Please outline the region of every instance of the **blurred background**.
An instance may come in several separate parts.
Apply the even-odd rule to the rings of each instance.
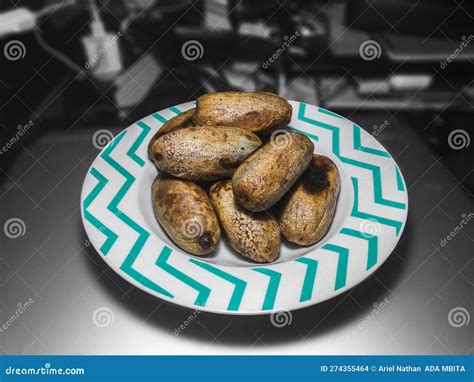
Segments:
[[[459,179],[465,175],[463,152],[450,150],[447,138],[452,131],[462,127],[467,133],[457,139],[468,140],[472,122],[474,39],[474,5],[471,1],[422,0],[355,0],[351,1],[293,0],[267,1],[235,0],[131,0],[127,1],[85,0],[1,0],[0,46],[4,54],[0,62],[0,120],[2,124],[2,145],[17,137],[18,127],[31,120],[34,124],[21,138],[21,144],[12,146],[8,154],[53,129],[66,134],[86,128],[123,128],[146,115],[172,105],[194,99],[203,93],[228,90],[271,91],[293,99],[319,105],[350,117],[368,111],[378,126],[390,117],[416,131],[436,153],[440,153]],[[373,123],[360,121],[362,126],[371,130]],[[472,181],[465,179],[466,185],[473,189]],[[2,160],[9,156],[2,152]]]
[[[223,353],[243,351],[257,352],[264,346],[284,346],[285,353],[409,353],[472,354],[472,334],[448,325],[447,316],[452,307],[472,308],[472,262],[473,222],[445,246],[441,240],[473,210],[473,153],[474,41],[474,2],[466,0],[111,0],[0,0],[0,204],[2,225],[14,218],[22,223],[20,235],[0,236],[0,324],[9,318],[18,304],[31,298],[36,302],[7,333],[0,333],[0,353],[159,353]],[[87,243],[80,219],[79,199],[83,178],[100,149],[118,132],[150,113],[197,98],[200,94],[229,90],[274,92],[291,99],[318,105],[350,118],[380,141],[397,161],[406,180],[410,203],[408,225],[396,250],[384,266],[360,286],[335,299],[294,314],[291,328],[273,328],[266,317],[227,317],[201,313],[198,322],[177,340],[171,333],[191,312],[146,295],[114,274]],[[90,315],[100,305],[112,307],[116,318],[113,334],[90,326]],[[363,336],[350,335],[376,302],[388,298],[392,303],[369,324]],[[123,329],[138,326],[132,333]]]

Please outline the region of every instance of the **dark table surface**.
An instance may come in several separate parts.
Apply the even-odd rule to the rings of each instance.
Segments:
[[[11,218],[21,219],[25,226],[24,235],[12,239],[0,231],[0,353],[13,354],[334,354],[473,354],[471,325],[466,322],[472,312],[473,255],[474,221],[467,223],[443,246],[441,241],[474,210],[472,194],[460,182],[473,176],[472,161],[463,179],[456,178],[412,129],[400,123],[392,123],[378,137],[400,165],[410,193],[408,223],[398,246],[385,264],[362,284],[331,300],[293,313],[291,324],[281,328],[273,327],[268,316],[228,316],[192,311],[157,299],[128,284],[107,267],[95,250],[87,245],[79,210],[80,191],[85,174],[98,151],[92,144],[93,129],[76,129],[74,133],[48,132],[29,146],[19,149],[12,166],[2,169],[4,180],[0,186],[1,225]],[[371,126],[386,117],[357,114],[351,118],[362,126]],[[94,324],[93,314],[101,308],[113,319],[101,327]],[[190,324],[178,336],[174,332],[186,319]]]

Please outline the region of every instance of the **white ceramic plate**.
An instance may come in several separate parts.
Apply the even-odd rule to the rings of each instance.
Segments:
[[[332,298],[361,282],[377,269],[388,257],[397,244],[406,222],[408,203],[405,183],[396,163],[380,143],[354,123],[327,110],[306,104],[292,101],[293,115],[290,127],[312,138],[317,153],[330,157],[339,168],[341,179],[341,190],[335,216],[329,232],[321,242],[311,247],[298,247],[283,243],[278,261],[268,265],[258,265],[244,260],[223,243],[213,256],[198,258],[183,252],[166,235],[155,219],[151,203],[151,184],[157,173],[155,167],[147,158],[147,147],[149,140],[165,121],[195,105],[187,103],[161,111],[145,118],[123,131],[106,146],[92,164],[84,181],[81,198],[81,210],[84,226],[90,241],[112,269],[132,284],[155,296],[180,305],[201,310],[229,314],[261,314],[275,311],[299,309]]]

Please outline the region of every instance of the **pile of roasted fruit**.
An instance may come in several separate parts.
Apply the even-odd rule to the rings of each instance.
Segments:
[[[160,171],[152,186],[152,205],[157,220],[175,244],[188,253],[200,256],[209,254],[216,250],[221,239],[221,228],[230,246],[238,253],[253,262],[266,263],[276,261],[280,250],[281,234],[287,240],[298,245],[307,246],[317,243],[326,235],[334,215],[340,187],[339,173],[334,163],[325,156],[314,154],[314,145],[309,138],[288,128],[292,113],[291,105],[284,99],[271,93],[249,93],[225,92],[204,95],[198,98],[196,107],[171,119],[162,126],[149,143],[148,156]]]

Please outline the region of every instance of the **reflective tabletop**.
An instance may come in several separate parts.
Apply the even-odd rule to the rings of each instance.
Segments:
[[[461,223],[474,213],[472,193],[459,182],[473,176],[471,167],[463,179],[456,178],[414,131],[404,124],[394,122],[377,137],[397,161],[405,177],[409,194],[409,212],[407,226],[396,249],[383,266],[361,284],[336,298],[308,308],[292,312],[282,325],[271,321],[269,316],[227,316],[190,310],[152,297],[123,280],[107,267],[97,252],[89,245],[82,226],[79,204],[82,183],[89,166],[100,151],[91,143],[95,129],[76,129],[74,133],[65,133],[55,130],[45,133],[30,145],[21,149],[10,166],[1,168],[0,200],[1,222],[4,229],[7,222],[17,222],[17,232],[0,232],[0,353],[11,354],[455,354],[472,354],[472,333],[469,322],[472,304],[474,222]],[[363,127],[378,123],[386,117],[360,113],[350,117]],[[108,129],[116,135],[121,129]]]

